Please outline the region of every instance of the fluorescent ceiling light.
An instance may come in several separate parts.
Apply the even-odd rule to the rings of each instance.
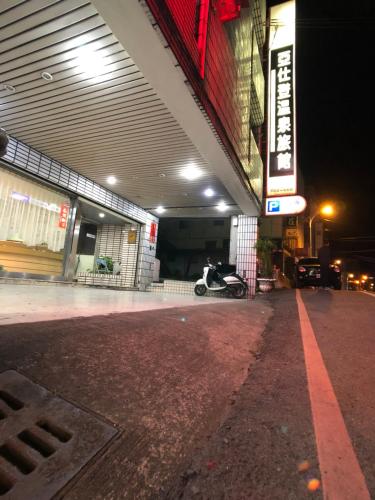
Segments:
[[[20,201],[27,203],[30,201],[30,196],[26,195],[13,191],[12,190],[11,196],[12,198],[17,200]]]
[[[82,46],[77,50],[77,54],[76,61],[82,71],[86,76],[91,77],[97,77],[103,74],[105,70],[104,58],[102,53],[94,50],[88,46]]]
[[[202,175],[202,171],[195,166],[194,164],[190,164],[183,170],[181,175],[187,179],[188,180],[194,180],[198,178]]]
[[[216,207],[220,212],[224,212],[225,211],[229,208],[224,201],[221,201]]]
[[[105,214],[101,212],[98,214],[100,218],[104,218],[105,216]]]
[[[207,197],[211,197],[216,193],[212,190],[214,189],[208,188],[204,191],[204,195]]]
[[[107,177],[107,183],[111,185],[113,185],[117,183],[117,180],[115,176],[111,176]]]
[[[158,206],[155,211],[159,214],[161,214],[165,212],[165,208],[161,206]]]

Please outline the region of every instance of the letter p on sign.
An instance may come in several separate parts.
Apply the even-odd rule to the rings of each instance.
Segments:
[[[268,203],[267,212],[279,212],[280,210],[280,201],[278,200],[268,200]]]

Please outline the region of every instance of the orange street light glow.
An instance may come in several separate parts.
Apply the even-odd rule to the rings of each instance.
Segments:
[[[334,214],[334,209],[332,205],[330,204],[326,204],[321,207],[320,212],[322,215],[331,216]]]

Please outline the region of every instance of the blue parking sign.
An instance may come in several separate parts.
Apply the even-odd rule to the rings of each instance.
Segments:
[[[271,213],[279,212],[280,210],[280,201],[278,200],[268,200],[267,212],[273,212]]]

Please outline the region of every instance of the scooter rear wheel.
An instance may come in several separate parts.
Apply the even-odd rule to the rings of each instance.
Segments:
[[[206,291],[207,290],[205,285],[200,285],[202,284],[195,286],[194,291],[197,296],[201,296],[205,295]]]
[[[246,287],[242,285],[238,286],[233,287],[232,293],[234,298],[240,299],[244,298],[246,294]]]

